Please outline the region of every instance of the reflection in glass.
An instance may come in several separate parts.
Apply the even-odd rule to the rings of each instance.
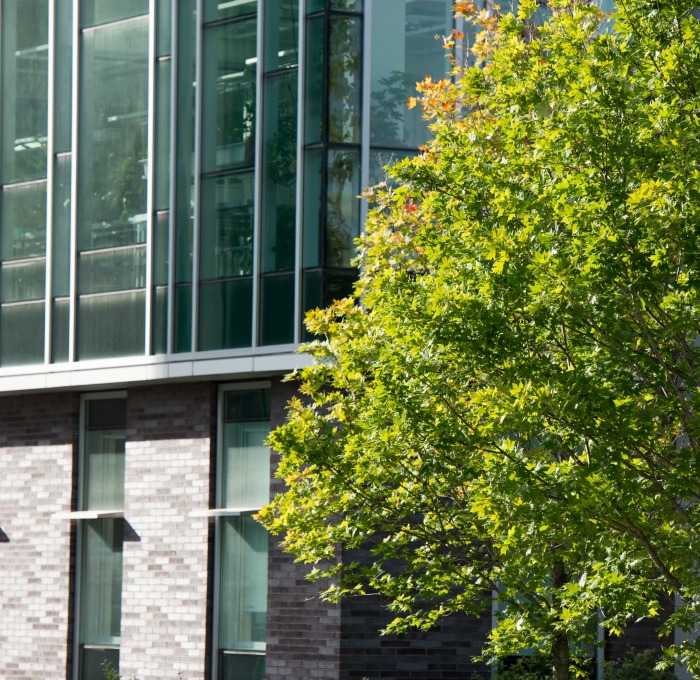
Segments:
[[[0,155],[2,159],[2,183],[8,183],[46,177],[47,165],[46,147],[47,135],[48,88],[48,0],[6,0],[2,5],[1,43],[2,51],[0,58],[2,81],[0,127]]]
[[[80,10],[81,26],[86,27],[116,21],[149,13],[149,0],[109,0],[81,0]]]
[[[56,2],[55,6],[56,16],[55,51],[55,62],[54,113],[54,144],[56,153],[66,152],[71,150],[72,120],[72,59],[73,25],[73,2]]]
[[[266,272],[290,270],[294,268],[295,244],[297,122],[297,71],[290,71],[267,79],[265,87],[264,140],[263,163],[262,270]]]
[[[80,643],[85,644],[120,644],[122,570],[123,538],[123,519],[97,519],[82,522],[82,545],[80,565]]]
[[[408,98],[415,94],[416,83],[423,80],[428,75],[437,80],[445,77],[449,66],[442,43],[435,37],[449,34],[451,27],[451,10],[452,0],[383,0],[372,4],[372,19],[370,135],[371,143],[391,147],[417,147],[427,141],[428,131],[426,122],[422,118],[420,106],[409,110],[406,105]]]
[[[255,143],[256,85],[257,43],[256,18],[206,29],[204,55],[203,116],[208,123],[202,129],[203,167],[204,172],[236,168],[251,167],[254,162]]]
[[[303,231],[303,268],[318,267],[321,262],[321,236],[322,214],[323,158],[323,151],[319,148],[306,151],[304,167],[304,208]]]
[[[268,536],[266,530],[250,517],[226,517],[220,521],[220,597],[219,620],[219,648],[231,650],[264,650],[266,637],[267,599],[267,558]]]
[[[246,276],[250,276],[252,272],[253,246],[253,216],[254,176],[252,172],[202,180],[201,258],[200,267],[202,280]]]
[[[299,0],[278,0],[278,2],[265,4],[265,44],[264,67],[266,73],[278,70],[292,68],[297,66],[298,60]]]
[[[158,62],[156,76],[157,95],[156,100],[156,123],[155,132],[156,136],[155,151],[156,164],[155,169],[155,210],[165,210],[169,209],[170,193],[170,125],[171,103],[170,97],[171,89],[171,61],[167,59]]]
[[[325,265],[333,267],[349,267],[356,250],[354,239],[359,236],[359,201],[357,197],[360,191],[359,152],[333,149],[328,152],[326,249],[325,256]]]
[[[269,501],[270,453],[265,441],[269,432],[269,421],[257,422],[233,422],[224,424],[221,481],[221,507],[250,509],[260,507]]]
[[[255,15],[257,12],[257,0],[205,0],[204,9],[204,16],[205,22],[215,21],[220,19],[233,18],[248,15]]]
[[[148,57],[148,19],[140,19],[84,32],[82,38],[83,44],[82,81],[79,174],[79,249],[89,249],[145,242],[147,159]]]
[[[328,135],[330,142],[360,143],[361,78],[361,20],[357,18],[340,16],[330,18],[329,90]]]
[[[323,138],[324,67],[325,61],[325,20],[323,16],[318,16],[308,20],[306,28],[306,52],[305,107],[304,113],[305,127],[305,143],[310,144],[321,142]]]
[[[122,509],[124,504],[125,434],[124,427],[107,429],[86,430],[85,434],[83,505],[84,509],[97,510],[113,510]]]

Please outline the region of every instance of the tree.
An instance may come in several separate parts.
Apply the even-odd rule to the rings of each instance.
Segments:
[[[692,3],[682,0],[622,0],[613,27],[599,8],[580,2],[552,2],[548,17],[536,28],[530,20],[538,5],[526,0],[515,15],[484,11],[475,17],[483,30],[472,51],[476,64],[456,65],[452,80],[422,83],[420,102],[432,123],[433,138],[421,155],[389,169],[390,182],[370,192],[373,205],[359,251],[360,278],[353,296],[310,314],[306,324],[319,339],[306,347],[316,362],[296,374],[301,395],[290,403],[288,422],[270,436],[288,489],[260,514],[272,532],[284,532],[284,546],[313,567],[311,578],[330,577],[329,598],[374,591],[383,595],[396,617],[387,629],[427,628],[454,611],[478,613],[495,597],[500,615],[484,653],[492,659],[529,648],[549,656],[557,680],[580,672],[598,623],[615,635],[633,620],[660,616],[660,597],[676,597],[681,604],[670,618],[660,622],[662,634],[678,626],[692,633],[700,609],[699,532],[700,427],[699,414],[700,224],[700,28]],[[693,636],[665,650],[667,663],[677,659],[700,672],[700,651]],[[473,4],[459,2],[455,11],[473,15]],[[371,560],[353,558],[367,550]]]

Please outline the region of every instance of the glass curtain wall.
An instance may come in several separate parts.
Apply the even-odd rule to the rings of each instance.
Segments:
[[[208,1],[205,5],[203,37],[202,88],[202,163],[199,247],[199,286],[198,349],[205,350],[243,347],[252,345],[255,172],[257,96],[257,1],[235,3]]]
[[[124,519],[119,518],[100,518],[79,521],[80,548],[78,559],[78,648],[79,680],[99,680],[104,677],[102,665],[107,662],[117,671],[119,667],[122,574],[123,528]],[[126,398],[108,396],[104,398],[92,398],[83,402],[83,421],[81,445],[81,510],[106,511],[123,510],[126,427]]]
[[[269,500],[270,474],[270,452],[264,443],[270,428],[270,389],[255,388],[225,391],[222,398],[221,435],[218,469],[217,506],[230,512],[230,516],[220,517],[217,522],[217,584],[216,677],[220,680],[264,680],[266,635],[268,534],[251,516]]]
[[[44,361],[44,331],[46,275],[47,138],[48,134],[49,0],[5,0],[2,4],[0,72],[2,78],[0,120],[0,179],[2,187],[0,195],[0,222],[2,226],[0,244],[0,366],[40,363]]]
[[[310,0],[307,4],[306,33],[306,63],[304,155],[303,309],[308,310],[347,294],[355,276],[350,264],[354,256],[354,241],[360,231],[360,168],[362,73],[362,2],[358,0]]]

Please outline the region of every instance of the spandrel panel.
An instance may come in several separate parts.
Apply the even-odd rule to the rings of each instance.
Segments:
[[[145,296],[143,291],[97,295],[78,298],[78,357],[81,360],[136,355],[143,355],[145,348]]]
[[[81,253],[78,260],[79,282],[79,294],[84,294],[143,288],[145,284],[146,270],[146,252],[145,245],[125,248],[101,250]]]
[[[46,251],[46,182],[38,182],[31,184],[5,188],[2,193],[2,199],[0,221],[2,225],[0,257],[3,261],[44,256]]]
[[[44,363],[44,351],[45,305],[42,301],[22,304],[3,305],[0,309],[0,366],[12,366]]]
[[[46,260],[42,258],[38,260],[3,263],[1,267],[0,296],[0,301],[4,303],[24,301],[39,300],[45,297]]]

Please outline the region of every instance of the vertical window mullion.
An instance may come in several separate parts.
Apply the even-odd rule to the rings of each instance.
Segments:
[[[256,76],[256,90],[255,125],[254,131],[255,137],[253,219],[253,240],[252,283],[251,346],[256,347],[259,343],[259,287],[261,240],[261,229],[262,177],[261,162],[263,155],[262,146],[264,109],[265,103],[263,99],[263,79],[265,75],[263,47],[263,36],[265,25],[264,17],[265,3],[259,0],[257,4],[256,43],[256,57],[257,61]]]
[[[155,168],[156,164],[155,151],[156,89],[156,32],[157,28],[156,5],[156,0],[149,0],[149,13],[148,56],[148,89],[147,158],[146,220],[145,289],[145,339],[144,354],[148,355],[152,353],[153,320],[153,261]]]
[[[362,72],[361,80],[362,96],[361,114],[362,118],[360,138],[361,152],[360,162],[361,166],[361,188],[369,186],[370,148],[370,113],[371,91],[371,53],[372,47],[371,40],[373,0],[365,0],[364,6],[365,10],[363,19]],[[360,208],[360,231],[362,231],[368,215],[368,209],[369,203],[367,197],[362,197]]]
[[[171,8],[172,38],[171,46],[170,107],[170,161],[169,184],[169,221],[168,262],[166,348],[168,355],[174,352],[174,292],[175,286],[176,226],[177,146],[178,94],[178,72],[180,67],[178,29],[179,14],[176,0],[172,0]]]
[[[53,306],[52,302],[53,276],[53,240],[55,173],[55,115],[56,43],[56,8],[54,0],[49,0],[48,39],[48,83],[47,170],[46,244],[45,273],[45,311],[44,346],[44,364],[51,363],[52,345],[52,318]]]
[[[193,178],[195,183],[194,192],[193,218],[192,287],[191,314],[191,350],[195,352],[198,348],[199,316],[199,253],[201,220],[200,215],[201,206],[202,140],[202,97],[203,23],[204,11],[203,0],[196,0],[196,32],[195,45],[196,65],[195,78],[197,85],[195,101],[194,167]]]
[[[294,314],[294,340],[297,344],[301,342],[302,296],[303,244],[303,191],[304,163],[305,107],[306,69],[306,0],[300,0],[299,6],[298,51],[298,72],[297,95],[298,108],[297,113],[297,147],[296,158],[297,165],[295,223],[295,239]]]

